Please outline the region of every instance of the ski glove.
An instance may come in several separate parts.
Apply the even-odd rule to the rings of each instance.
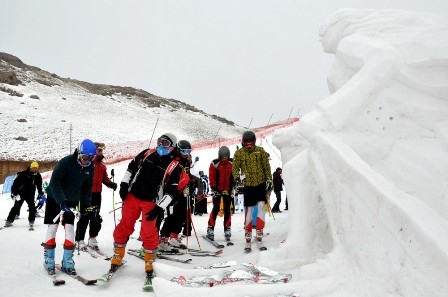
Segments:
[[[267,180],[266,183],[266,191],[268,192],[272,191],[273,187],[272,182],[271,180]]]
[[[125,201],[126,197],[128,193],[128,187],[129,187],[128,183],[122,182],[120,184],[120,188],[119,193],[122,200],[123,201]]]
[[[152,210],[146,213],[147,217],[146,220],[149,221],[155,220],[158,216],[163,216],[164,212],[164,210],[168,207],[172,200],[173,200],[171,196],[167,194],[166,193],[155,206]]]
[[[72,212],[71,208],[66,204],[66,201],[64,201],[60,203],[60,207],[61,211],[68,212]]]
[[[21,196],[17,194],[18,195],[13,195],[12,193],[11,198],[15,201],[20,201],[21,200]]]
[[[113,182],[109,182],[111,183],[107,184],[107,188],[108,187],[112,189],[113,189],[114,192],[117,188],[117,183]]]

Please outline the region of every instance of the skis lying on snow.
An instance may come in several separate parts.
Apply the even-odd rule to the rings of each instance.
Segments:
[[[226,268],[237,265],[236,264],[236,261],[225,261],[227,262],[222,262],[206,265],[208,266],[202,266],[194,267],[194,269],[207,269],[222,268]]]
[[[126,261],[124,260],[122,260],[122,263],[114,270],[108,270],[110,271],[106,273],[101,276],[102,277],[97,278],[98,281],[106,282],[110,281],[115,274],[120,268],[126,264]]]
[[[76,274],[71,274],[66,272],[62,270],[62,268],[60,264],[56,264],[55,267],[59,270],[63,272],[73,278],[81,282],[85,285],[92,285],[96,283],[98,281],[95,279],[87,279],[84,277],[80,275]]]
[[[65,284],[65,280],[61,279],[59,279],[54,271],[53,272],[49,272],[46,267],[44,262],[44,264],[43,265],[45,270],[52,280],[53,285],[56,286],[62,285]]]
[[[203,235],[202,238],[206,240],[206,241],[210,243],[217,248],[221,249],[224,248],[224,245],[214,240],[212,240],[205,235]]]
[[[157,258],[171,261],[175,262],[184,263],[189,263],[193,260],[191,259],[181,259],[161,254],[162,253],[158,253],[156,254]],[[140,253],[140,250],[133,250],[131,249],[126,252],[131,255],[132,255],[141,259],[144,260],[144,255],[143,257]],[[178,254],[181,255],[183,254]]]
[[[101,258],[105,260],[110,260],[112,257],[108,255],[103,251],[101,249],[97,248],[96,249],[89,246],[86,246],[84,249],[80,248],[80,251],[82,251],[87,253],[92,257],[96,259],[97,258]]]

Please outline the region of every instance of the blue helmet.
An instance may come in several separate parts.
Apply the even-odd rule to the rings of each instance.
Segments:
[[[79,165],[83,167],[88,167],[96,156],[96,145],[89,139],[85,139],[79,144],[78,149],[78,156],[77,160]]]

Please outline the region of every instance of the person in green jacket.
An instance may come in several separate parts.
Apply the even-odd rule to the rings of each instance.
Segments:
[[[265,226],[265,206],[267,194],[272,190],[272,184],[271,171],[268,153],[261,147],[256,145],[256,134],[252,131],[245,131],[242,136],[242,148],[238,149],[234,155],[232,172],[234,179],[237,183],[244,177],[244,195],[245,217],[245,234],[246,244],[245,251],[251,251],[252,226],[255,225],[252,221],[252,215],[255,206],[259,210],[256,220],[256,238],[261,250],[262,248],[261,243],[263,235],[263,230]]]

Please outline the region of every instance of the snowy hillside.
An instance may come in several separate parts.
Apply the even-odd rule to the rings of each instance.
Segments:
[[[0,151],[0,159],[9,160],[21,159],[26,160],[54,161],[65,155],[83,139],[88,138],[106,143],[110,159],[121,159],[132,156],[148,145],[151,137],[168,131],[175,131],[179,139],[188,139],[194,144],[218,139],[224,136],[238,137],[244,129],[220,117],[208,115],[193,107],[181,102],[158,97],[143,91],[130,88],[99,85],[94,85],[70,79],[64,79],[34,67],[22,65],[18,62],[12,64],[0,59],[0,73],[3,77],[0,81],[0,140],[2,144]],[[13,74],[20,82],[17,86],[5,83],[6,77]]]

